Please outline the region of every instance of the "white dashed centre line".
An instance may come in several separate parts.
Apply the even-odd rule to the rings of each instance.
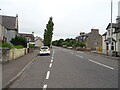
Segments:
[[[53,60],[53,55],[52,58]]]
[[[76,52],[83,53],[85,52],[79,51]]]
[[[43,88],[43,90],[46,90],[47,86],[48,85],[44,85]]]
[[[53,60],[50,61],[53,62]]]
[[[50,63],[49,67],[51,68],[52,67],[52,63]]]
[[[90,61],[97,64],[105,67],[113,70],[114,68],[101,63],[94,61],[90,59],[88,60]]]
[[[77,57],[84,58],[83,56],[77,55],[76,54]]]
[[[49,79],[50,73],[50,71],[48,71],[47,74],[46,79]]]

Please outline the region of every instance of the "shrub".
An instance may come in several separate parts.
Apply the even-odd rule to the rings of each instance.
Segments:
[[[16,47],[14,48],[21,49],[25,47],[21,45],[17,45],[18,46],[14,46]]]
[[[26,38],[25,38],[21,36],[16,36],[14,39],[13,37],[11,41],[10,41],[13,45],[17,46],[18,45],[23,45],[21,46],[27,47],[27,42]]]
[[[30,44],[29,43],[29,48],[34,48],[35,46],[36,45]]]
[[[2,42],[2,47],[12,48],[12,45],[6,42],[4,42],[3,44]]]

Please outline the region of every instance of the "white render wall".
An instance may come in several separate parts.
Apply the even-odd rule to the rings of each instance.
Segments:
[[[3,40],[4,35],[6,38],[7,36],[7,30],[1,23],[0,25],[0,41]]]
[[[105,40],[105,36],[102,36],[102,52],[105,53],[106,53],[106,44],[104,40]]]
[[[8,30],[7,33],[7,42],[11,43],[10,42],[13,37],[14,39],[17,34],[17,31],[13,30]]]
[[[3,38],[2,33],[2,25],[0,23],[0,41],[2,41],[2,36]]]
[[[117,49],[119,53],[120,51],[120,33],[117,33],[117,38],[118,36],[117,43]]]

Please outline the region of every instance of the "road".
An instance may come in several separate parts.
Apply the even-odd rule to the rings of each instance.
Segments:
[[[83,52],[79,51],[75,51],[67,49],[55,47],[54,46],[52,50],[50,56],[38,56],[35,60],[27,69],[21,76],[20,78],[15,81],[15,83],[9,88],[118,88],[118,62],[119,61],[108,58],[103,57],[99,55],[96,55]]]

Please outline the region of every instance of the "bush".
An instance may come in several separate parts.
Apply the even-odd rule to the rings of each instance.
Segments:
[[[35,46],[36,45],[30,44],[29,43],[29,48],[34,48]]]
[[[14,48],[21,49],[25,47],[21,45],[17,45],[18,46],[14,46],[16,47]]]
[[[4,42],[3,44],[2,42],[2,47],[12,48],[13,46],[10,44],[6,42]]]
[[[25,38],[21,36],[15,36],[17,37],[11,39],[13,40],[9,41],[14,45],[16,46],[21,45],[25,47],[27,47],[27,42],[26,38]]]

